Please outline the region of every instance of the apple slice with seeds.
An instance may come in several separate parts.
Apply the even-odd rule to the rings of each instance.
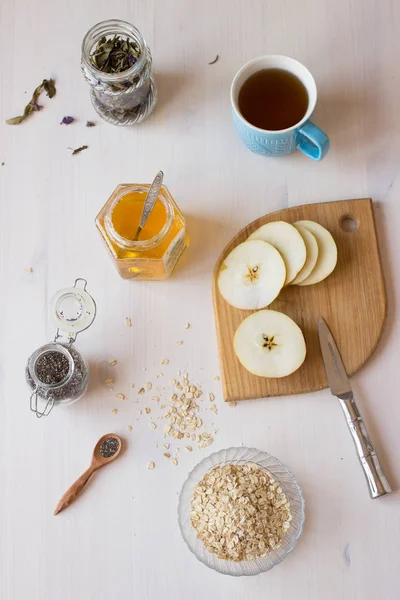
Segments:
[[[263,308],[267,306],[277,297],[285,282],[286,276],[285,264],[279,252],[269,243],[258,240],[250,240],[242,243],[232,250],[222,264],[218,279],[219,292],[228,303],[237,308],[249,310]]]
[[[269,378],[279,378],[287,376],[296,371],[304,362],[306,355],[306,346],[303,334],[298,325],[289,317],[283,313],[271,310],[261,310],[250,315],[238,326],[234,338],[234,350],[240,362],[248,371],[257,376]]]

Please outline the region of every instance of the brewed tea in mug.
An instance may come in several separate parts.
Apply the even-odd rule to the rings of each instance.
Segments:
[[[271,69],[263,69],[252,74],[243,84],[239,92],[238,103],[241,114],[251,125],[267,131],[276,131],[286,129],[295,125],[301,121],[307,112],[309,101],[307,89],[301,81],[293,74],[283,69],[273,68]]]

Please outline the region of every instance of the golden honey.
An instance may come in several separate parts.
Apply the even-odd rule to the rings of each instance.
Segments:
[[[96,224],[106,244],[115,265],[120,275],[126,279],[151,280],[163,280],[168,278],[174,269],[189,242],[184,218],[166,186],[162,187],[153,209],[137,240],[134,239],[139,225],[145,200],[150,184],[137,185],[133,184],[122,184],[117,187],[96,218]]]

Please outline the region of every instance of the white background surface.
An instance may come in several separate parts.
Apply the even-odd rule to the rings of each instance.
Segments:
[[[219,372],[211,299],[211,271],[221,249],[237,230],[261,214],[302,203],[371,196],[374,202],[388,294],[388,320],[378,352],[353,381],[358,401],[393,488],[399,488],[399,324],[398,315],[400,231],[399,179],[400,139],[399,4],[393,0],[190,1],[51,0],[4,0],[1,4],[1,86],[0,181],[1,212],[0,593],[2,600],[120,600],[198,599],[395,600],[400,594],[399,493],[371,502],[339,404],[325,391],[305,396],[249,402],[232,409],[222,404],[220,385],[213,378]],[[255,578],[234,579],[214,573],[195,560],[181,539],[176,520],[177,495],[189,470],[210,451],[241,443],[266,450],[286,463],[298,478],[307,500],[307,519],[304,532],[293,554],[273,571]],[[320,96],[314,120],[329,133],[333,145],[326,159],[318,165],[299,154],[277,160],[252,155],[237,139],[230,118],[229,85],[237,69],[249,59],[265,53],[284,53],[304,62],[315,76]],[[192,243],[173,279],[166,283],[126,283],[114,271],[92,221],[118,182],[149,182],[161,167],[167,184],[187,217]],[[96,21],[117,17],[133,22],[141,31],[152,49],[160,102],[150,119],[136,128],[117,128],[100,121],[90,104],[89,89],[80,72],[80,43],[85,33]],[[47,308],[52,294],[83,275],[99,307],[95,324],[78,338],[78,347],[91,362],[93,378],[89,393],[82,401],[39,421],[29,411],[24,369],[28,354],[54,336]],[[182,455],[178,468],[169,464],[154,445],[161,440],[161,428],[153,433],[144,417],[136,421],[138,410],[150,403],[129,387],[153,381],[161,369],[168,379],[181,367],[216,395],[220,411],[215,423],[219,431],[213,447]],[[127,450],[117,462],[98,473],[81,499],[55,518],[52,511],[63,492],[88,465],[93,444],[106,431],[117,431],[127,442]],[[37,83],[52,75],[57,80],[57,95],[53,100],[43,97],[44,110],[19,127],[5,126],[4,119],[19,114]],[[119,404],[99,382],[99,363],[116,358],[116,390],[129,398]],[[73,158],[67,148],[84,144],[90,149]],[[58,125],[64,115],[74,115],[78,121],[68,127]],[[99,122],[93,130],[84,127],[87,118]],[[170,366],[161,368],[160,359],[168,356]],[[125,328],[125,316],[132,317],[132,329]],[[151,473],[145,466],[152,459],[157,465]],[[207,65],[219,53],[218,64]]]

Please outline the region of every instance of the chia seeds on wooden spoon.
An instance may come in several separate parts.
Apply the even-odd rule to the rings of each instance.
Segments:
[[[101,457],[108,458],[114,455],[118,450],[120,445],[118,440],[116,438],[110,437],[104,440],[101,445],[100,450]]]

